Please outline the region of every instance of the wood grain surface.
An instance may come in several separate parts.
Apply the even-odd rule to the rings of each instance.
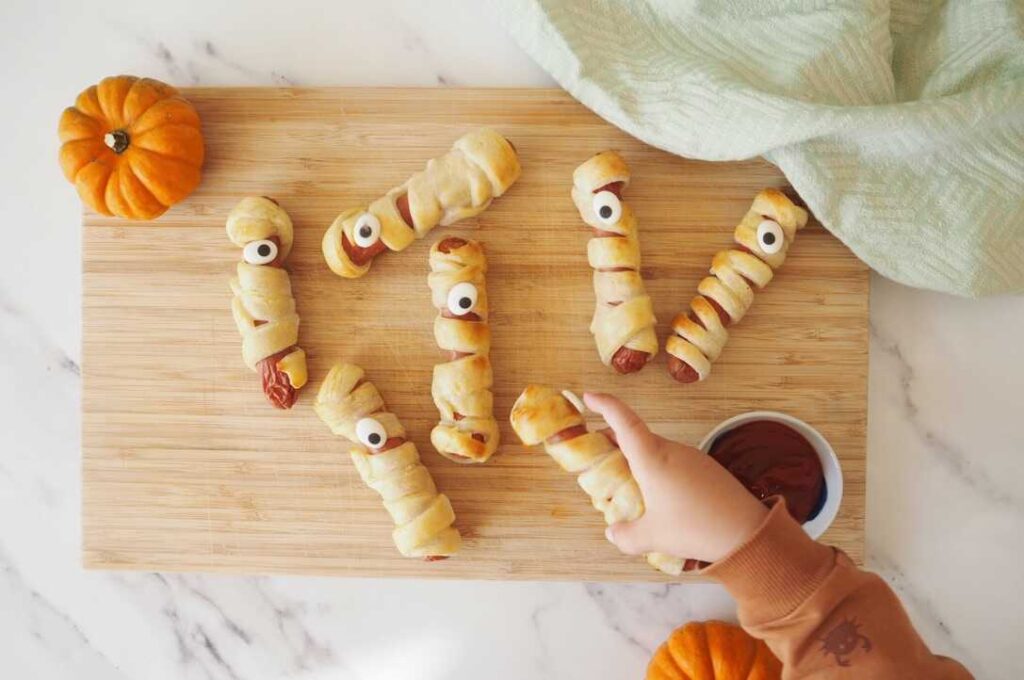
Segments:
[[[769,409],[792,413],[819,428],[837,449],[847,485],[839,517],[824,538],[861,560],[864,505],[868,282],[866,268],[816,224],[800,233],[785,265],[736,328],[709,381],[684,387],[667,376],[664,351],[638,375],[619,377],[600,364],[588,327],[594,300],[585,248],[589,237],[569,197],[572,170],[594,152],[615,147],[632,165],[633,181],[625,195],[640,219],[644,275],[657,312],[662,344],[673,316],[686,306],[715,252],[731,244],[731,232],[759,188],[786,185],[780,173],[766,162],[710,163],[680,159],[645,145],[603,121],[561,91],[456,89],[197,89],[186,91],[203,118],[208,153],[203,184],[193,196],[153,223],[137,224],[87,213],[84,218],[83,553],[90,568],[466,578],[657,581],[666,577],[605,543],[602,519],[575,484],[546,454],[519,445],[506,420],[512,403],[527,382],[614,392],[627,401],[661,434],[694,443],[717,422],[746,410]],[[330,273],[320,254],[320,238],[338,211],[369,202],[445,151],[460,134],[476,125],[490,125],[507,135],[519,149],[524,170],[520,181],[479,218],[432,233],[403,252],[382,255],[363,280],[343,280]],[[411,433],[441,490],[451,496],[465,540],[463,552],[448,561],[429,563],[401,558],[390,541],[392,525],[376,494],[363,486],[342,447],[310,409],[319,381],[338,359],[362,364]],[[431,449],[428,436],[438,416],[430,397],[431,367],[442,358],[433,340],[427,257],[430,243],[449,233],[481,239],[488,250],[496,414],[502,426],[503,445],[488,465],[466,467],[447,461]],[[279,412],[265,403],[257,376],[245,368],[230,311],[229,279],[241,253],[225,237],[224,218],[236,201],[250,193],[275,197],[290,213],[296,227],[296,245],[288,261],[301,319],[300,342],[310,356],[310,381],[292,412]]]

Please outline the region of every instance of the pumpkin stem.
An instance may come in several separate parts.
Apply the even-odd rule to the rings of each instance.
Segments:
[[[115,130],[104,135],[104,143],[112,150],[119,155],[128,148],[130,140],[129,135],[123,130]]]

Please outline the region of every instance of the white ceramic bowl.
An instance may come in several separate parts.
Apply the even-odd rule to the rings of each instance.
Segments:
[[[699,449],[707,454],[713,442],[721,435],[741,425],[755,421],[769,421],[778,422],[789,426],[804,436],[817,453],[823,470],[826,489],[826,496],[824,504],[816,516],[802,525],[806,533],[816,540],[829,528],[837,515],[843,495],[843,479],[842,472],[837,456],[829,443],[816,429],[799,419],[784,413],[768,411],[752,411],[735,416],[724,421],[711,430],[699,444]]]

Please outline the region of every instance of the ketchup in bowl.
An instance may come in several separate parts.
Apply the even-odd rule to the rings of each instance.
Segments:
[[[784,496],[790,514],[800,523],[813,519],[824,505],[826,490],[821,462],[815,448],[800,432],[783,423],[767,420],[756,420],[738,426],[719,435],[710,446],[709,454],[732,474],[757,498],[765,500],[773,496]]]

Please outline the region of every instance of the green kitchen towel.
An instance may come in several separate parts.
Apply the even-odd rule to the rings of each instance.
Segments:
[[[762,155],[779,167],[822,223],[879,273],[909,285],[966,295],[1024,291],[1024,0],[506,0],[499,3],[513,36],[566,90],[607,120],[646,142],[679,155],[708,160],[736,160]]]

